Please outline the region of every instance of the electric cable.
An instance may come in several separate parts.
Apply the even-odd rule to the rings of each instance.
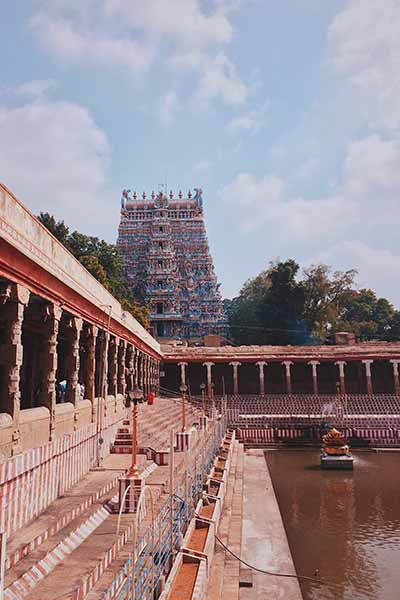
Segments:
[[[248,567],[252,570],[256,571],[260,573],[272,576],[288,578],[292,578],[300,580],[304,580],[325,585],[337,585],[311,577],[302,575],[292,574],[288,574],[277,572],[273,572],[266,570],[264,570],[254,566],[242,559],[237,555],[214,533],[214,537],[225,550],[240,562]]]

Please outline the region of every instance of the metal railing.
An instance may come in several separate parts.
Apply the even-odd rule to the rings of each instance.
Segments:
[[[173,486],[173,495],[169,494],[150,524],[137,541],[131,556],[116,575],[113,583],[103,595],[102,600],[153,600],[155,591],[159,588],[161,578],[167,575],[172,565],[174,555],[178,550],[189,523],[193,517],[196,505],[202,494],[203,485],[206,481],[208,473],[220,446],[226,427],[226,420],[222,417],[211,424],[212,432],[198,432],[201,438],[194,451],[187,451],[185,459],[185,469]]]

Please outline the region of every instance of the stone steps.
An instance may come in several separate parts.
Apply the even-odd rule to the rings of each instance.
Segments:
[[[60,597],[64,600],[82,600],[99,582],[106,590],[108,581],[115,578],[116,568],[124,563],[131,553],[132,549],[133,522],[132,515],[121,515],[120,534],[116,535],[118,515],[105,507],[106,500],[117,499],[117,478],[130,466],[130,456],[113,454],[103,461],[104,470],[91,472],[63,498],[58,500],[29,527],[23,530],[24,537],[9,541],[11,568],[7,571],[5,600],[54,600]],[[164,407],[161,401],[155,411],[153,407],[141,407],[144,429],[149,437],[149,445],[158,444],[169,445],[170,427],[177,429],[180,421],[180,408],[168,401]],[[165,500],[168,488],[169,467],[158,467],[148,475],[147,482],[152,490],[156,506],[160,507]],[[184,464],[183,455],[176,454],[175,478],[181,475]],[[129,420],[122,425],[120,432],[125,440],[129,435]],[[142,454],[138,459],[142,470],[149,463]],[[189,420],[196,417],[195,411],[188,411]],[[143,520],[143,527],[149,521]]]
[[[235,440],[223,510],[217,536],[240,557],[242,517],[243,487],[244,450],[242,445]],[[224,550],[217,541],[211,569],[211,573],[207,596],[208,600],[220,600],[227,598],[234,600],[239,600],[240,563]]]
[[[62,497],[54,501],[50,507],[46,510],[29,525],[16,533],[7,543],[7,550],[6,571],[14,566],[23,558],[28,555],[45,541],[76,518],[99,499],[117,485],[119,474],[114,471],[92,471],[83,480],[77,484]]]
[[[112,464],[113,460],[106,459],[104,470],[95,471],[88,474],[83,481],[69,491],[65,497],[54,502],[48,510],[38,517],[32,525],[24,530],[24,536],[36,534],[28,548],[17,536],[9,542],[10,567],[6,574],[4,599],[9,600],[18,600],[24,598],[52,599],[57,597],[59,590],[65,588],[65,581],[55,585],[54,580],[67,563],[76,561],[77,556],[81,555],[79,565],[84,572],[86,568],[82,548],[88,550],[88,539],[95,540],[102,529],[108,531],[107,521],[114,518],[106,506],[106,502],[118,494],[118,478],[128,465]],[[102,541],[106,552],[115,538],[115,532],[111,541],[104,537]],[[67,578],[75,572],[72,567],[70,572],[63,576]],[[142,459],[141,471],[148,462]],[[96,552],[101,550],[101,542]]]
[[[112,585],[116,578],[118,573],[122,570],[126,562],[132,555],[132,535],[130,535],[118,553],[118,555],[104,572],[85,599],[86,600],[112,600],[112,595],[105,597],[106,593]],[[157,515],[169,496],[169,466],[159,466],[154,472],[150,474],[146,481],[146,485],[151,487],[155,502],[154,509],[154,514]],[[175,460],[174,477],[176,481],[184,468],[185,461],[185,457],[183,453],[175,453]],[[151,523],[150,511],[141,522],[138,538],[140,537]]]
[[[166,401],[165,406],[161,406],[161,413],[154,414],[154,408],[152,414],[148,410],[148,414],[143,412],[139,417],[138,438],[138,447],[143,448],[150,447],[156,450],[162,449],[169,446],[169,438],[171,428],[176,430],[180,427],[181,413],[181,406]],[[131,430],[127,427],[123,427],[118,430],[111,452],[118,454],[129,454],[131,451]],[[198,420],[199,415],[197,410],[189,405],[187,412],[188,424]],[[147,407],[150,409],[154,407]]]

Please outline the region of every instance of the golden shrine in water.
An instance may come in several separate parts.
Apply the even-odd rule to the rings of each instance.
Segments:
[[[335,428],[333,428],[321,438],[323,443],[321,454],[321,467],[329,469],[353,469],[353,458],[350,452],[350,449],[344,434],[339,431]]]

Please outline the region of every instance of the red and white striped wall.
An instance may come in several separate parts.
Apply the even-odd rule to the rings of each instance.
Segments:
[[[8,537],[31,521],[50,505],[56,498],[62,495],[83,477],[96,462],[98,443],[98,437],[94,423],[74,433],[68,434],[39,448],[28,450],[0,464],[0,530],[5,532]],[[120,414],[111,416],[106,419],[102,435],[103,440],[102,449],[104,456],[108,454],[119,423],[124,416]]]

